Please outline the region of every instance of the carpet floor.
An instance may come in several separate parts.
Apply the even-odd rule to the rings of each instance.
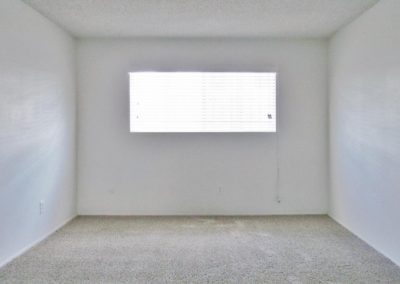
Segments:
[[[348,231],[326,216],[271,216],[269,217],[78,217],[48,238],[0,270],[0,283],[400,283],[400,268]]]

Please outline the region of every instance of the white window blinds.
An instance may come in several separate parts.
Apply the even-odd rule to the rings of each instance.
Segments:
[[[130,126],[131,132],[276,132],[276,73],[222,72],[131,72],[130,77]]]

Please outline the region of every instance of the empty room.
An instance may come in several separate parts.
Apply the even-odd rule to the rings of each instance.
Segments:
[[[0,0],[0,283],[331,283],[400,283],[400,0]]]

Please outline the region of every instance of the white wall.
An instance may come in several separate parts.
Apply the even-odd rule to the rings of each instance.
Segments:
[[[42,238],[75,215],[75,133],[75,79],[74,54],[75,46],[72,38],[20,1],[12,0],[0,0],[0,36],[1,40],[0,55],[0,266],[18,254],[24,249]],[[45,200],[43,216],[39,214],[39,200]]]
[[[339,222],[400,265],[400,0],[383,0],[354,22],[335,35],[330,46],[331,67],[330,74],[331,85],[330,106],[330,117],[331,127],[330,134],[331,178],[330,215]]]
[[[80,214],[292,214],[326,213],[328,209],[327,190],[327,42],[322,40],[238,40],[188,39],[96,40],[80,40],[78,47],[79,81],[79,166],[78,174],[79,201],[78,210]],[[282,203],[278,204],[275,199],[276,185],[276,134],[129,134],[129,107],[128,72],[136,70],[233,70],[246,71],[275,70],[279,72],[279,115],[281,180],[280,185]]]

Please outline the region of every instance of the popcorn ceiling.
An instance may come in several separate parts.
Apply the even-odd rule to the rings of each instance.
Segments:
[[[250,37],[254,38],[265,37],[315,38],[328,37],[333,34],[336,30],[352,20],[379,0],[200,0],[57,0],[22,0],[77,37]]]

